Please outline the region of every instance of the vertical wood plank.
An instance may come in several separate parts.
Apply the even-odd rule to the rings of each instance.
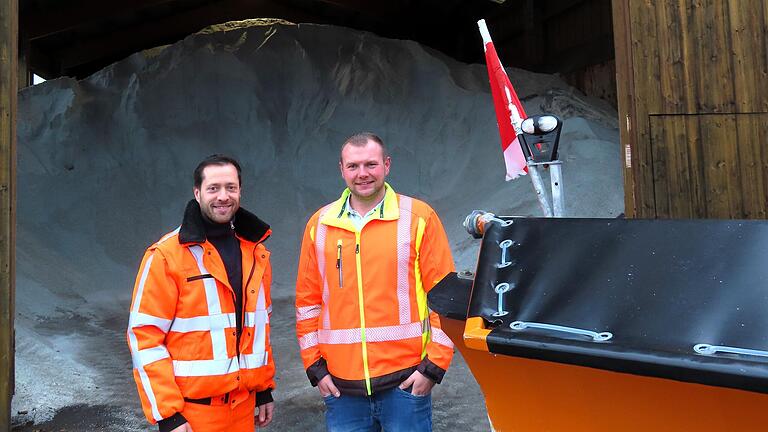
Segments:
[[[619,121],[620,140],[622,148],[621,155],[625,203],[625,216],[629,218],[638,217],[636,194],[636,180],[639,176],[637,164],[633,160],[636,147],[635,130],[636,117],[635,112],[634,87],[634,76],[631,64],[632,51],[630,17],[630,10],[627,0],[612,0],[612,12],[614,43],[616,54],[616,86]]]
[[[734,154],[727,142],[733,141],[735,129],[735,115],[701,115],[699,123],[699,127],[702,137],[702,158],[701,162],[704,168],[704,189],[707,195],[705,218],[741,218],[742,212],[739,203],[732,200],[731,191],[739,191],[740,177],[738,171],[738,156]]]
[[[18,87],[17,79],[18,67],[17,61],[18,9],[17,0],[0,1],[0,428],[10,430],[11,401],[14,383],[13,365],[14,359],[14,333],[13,329],[15,268],[15,193],[16,149],[16,102]]]
[[[650,127],[649,122],[649,114],[659,113],[661,94],[658,84],[659,80],[658,33],[656,17],[658,8],[663,4],[654,0],[630,1],[630,23],[632,39],[632,68],[634,72],[636,90],[634,95],[636,120],[635,127],[636,145],[633,151],[634,162],[637,166],[635,181],[635,192],[637,216],[642,217],[656,217],[654,191]]]

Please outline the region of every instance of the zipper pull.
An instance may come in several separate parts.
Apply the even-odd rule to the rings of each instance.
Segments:
[[[359,243],[357,244],[356,245],[355,253],[358,254],[359,254],[359,251],[360,247]]]

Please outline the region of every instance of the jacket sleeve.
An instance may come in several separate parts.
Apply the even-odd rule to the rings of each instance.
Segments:
[[[319,271],[315,248],[315,238],[318,216],[316,213],[308,222],[304,232],[299,261],[296,285],[296,330],[303,364],[311,383],[316,386],[318,380],[328,373],[324,359],[322,359],[318,345],[318,334],[322,305],[322,278]]]
[[[167,260],[158,249],[152,247],[146,252],[139,269],[134,287],[127,336],[133,364],[133,372],[144,413],[152,425],[163,419],[171,417],[182,410],[184,406],[184,399],[175,381],[172,360],[165,345],[165,337],[170,328],[175,313],[179,290],[169,272]]]
[[[419,254],[419,261],[424,289],[427,293],[445,276],[449,273],[455,271],[455,268],[447,236],[437,214],[433,210],[429,213]],[[438,315],[430,310],[428,315],[431,328],[431,338],[426,347],[427,355],[418,367],[419,371],[434,381],[439,383],[450,364],[453,354],[453,344],[446,334],[442,331]]]
[[[265,270],[261,280],[265,296],[265,306],[268,316],[266,324],[266,340],[265,338],[267,357],[267,363],[264,367],[266,368],[266,375],[268,378],[264,384],[264,389],[260,388],[257,390],[262,391],[270,390],[269,397],[271,402],[271,390],[275,390],[276,386],[274,379],[275,371],[275,366],[271,342],[271,322],[272,308],[271,291],[272,273],[271,262],[267,261]],[[262,394],[261,399],[265,400],[266,396]]]

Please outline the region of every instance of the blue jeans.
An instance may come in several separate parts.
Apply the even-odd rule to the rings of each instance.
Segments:
[[[331,395],[323,398],[326,406],[326,424],[328,432],[404,432],[430,432],[432,428],[431,394],[424,396],[416,396],[404,390],[397,387],[369,396],[351,396],[343,394],[337,398]]]

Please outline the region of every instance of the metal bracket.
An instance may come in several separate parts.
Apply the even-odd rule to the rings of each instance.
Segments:
[[[763,357],[768,357],[768,351],[750,349],[734,347],[705,344],[696,344],[693,348],[696,353],[704,355],[715,355],[718,353],[734,354]]]
[[[527,328],[540,329],[555,331],[586,336],[590,337],[595,342],[603,342],[609,340],[613,337],[613,334],[609,332],[602,332],[600,333],[588,330],[563,326],[551,324],[519,321],[515,321],[510,324],[510,329],[521,331],[527,329]]]

